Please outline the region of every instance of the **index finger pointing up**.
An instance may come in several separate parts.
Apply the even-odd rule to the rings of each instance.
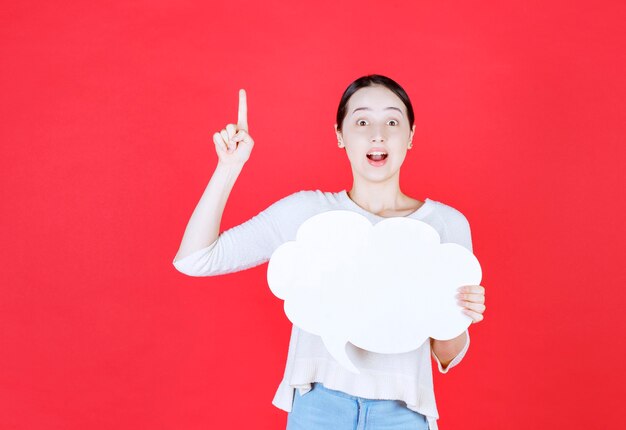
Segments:
[[[239,92],[238,120],[237,125],[238,129],[242,129],[248,132],[247,111],[247,104],[246,93],[244,89],[240,89]]]

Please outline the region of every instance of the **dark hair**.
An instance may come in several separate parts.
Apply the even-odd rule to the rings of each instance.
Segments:
[[[385,87],[395,93],[402,101],[406,107],[409,123],[409,128],[412,128],[414,121],[414,111],[410,100],[404,89],[392,79],[382,75],[373,74],[360,77],[351,83],[344,92],[341,98],[337,112],[336,120],[338,132],[342,130],[342,124],[347,112],[346,111],[348,102],[351,96],[358,90],[365,87],[380,85]]]

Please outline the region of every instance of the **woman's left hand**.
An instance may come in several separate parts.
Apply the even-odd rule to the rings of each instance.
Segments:
[[[481,322],[484,318],[483,314],[486,308],[485,304],[485,288],[480,285],[466,285],[456,289],[460,292],[456,296],[458,305],[463,307],[462,312],[469,316],[473,319],[473,323]]]

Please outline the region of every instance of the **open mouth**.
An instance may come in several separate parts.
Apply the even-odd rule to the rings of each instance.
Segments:
[[[366,154],[367,158],[373,161],[381,161],[386,159],[388,155],[386,152],[378,151],[372,151]]]

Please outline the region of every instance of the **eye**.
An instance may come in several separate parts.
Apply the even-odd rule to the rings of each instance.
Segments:
[[[364,123],[367,121],[360,119],[362,120],[358,120],[357,123],[359,125],[363,125],[360,123]]]
[[[394,124],[391,125],[398,125],[398,121],[394,120],[390,120],[389,122]]]

